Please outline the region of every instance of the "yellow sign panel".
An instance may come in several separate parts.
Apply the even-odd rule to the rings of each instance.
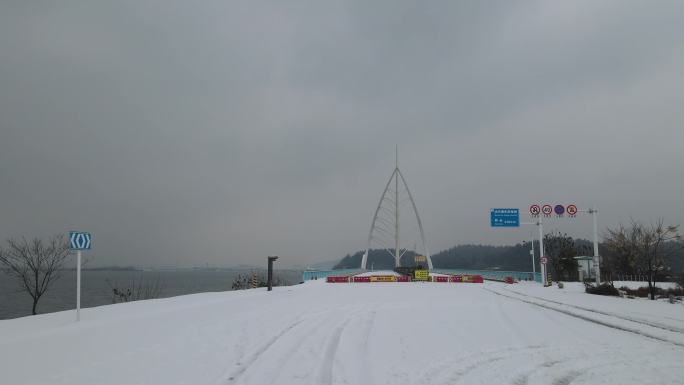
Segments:
[[[414,258],[415,262],[417,263],[422,262],[426,262],[426,257],[422,255],[416,255]]]
[[[427,281],[429,276],[429,271],[427,270],[415,270],[414,275],[416,281]]]
[[[396,276],[371,276],[370,279],[371,282],[396,282],[397,278]]]

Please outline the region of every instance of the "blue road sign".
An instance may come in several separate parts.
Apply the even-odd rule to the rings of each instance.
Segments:
[[[79,232],[72,231],[70,234],[70,248],[73,250],[91,250],[91,234],[86,232]]]
[[[491,227],[520,227],[519,209],[515,208],[495,208],[491,209],[490,218],[491,222]]]
[[[558,216],[562,216],[565,212],[565,210],[564,206],[559,204],[554,207],[554,211]]]

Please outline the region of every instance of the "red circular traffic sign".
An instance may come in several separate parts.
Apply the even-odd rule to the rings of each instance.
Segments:
[[[576,205],[571,204],[566,207],[566,212],[571,216],[575,216],[578,211]]]
[[[551,205],[547,204],[542,206],[542,211],[544,215],[551,215],[553,211],[553,207]]]
[[[546,256],[544,256],[540,258],[541,263],[543,264],[547,264],[548,260]]]
[[[530,206],[530,208],[529,210],[531,215],[536,216],[540,214],[540,206],[535,204],[535,205]]]

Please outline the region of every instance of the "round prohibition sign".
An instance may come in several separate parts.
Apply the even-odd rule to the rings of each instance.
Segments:
[[[576,206],[576,205],[571,204],[566,207],[566,211],[570,216],[574,216],[577,214],[578,210]]]
[[[529,210],[531,215],[536,216],[538,216],[540,213],[540,206],[535,204],[535,205],[530,206],[530,208]]]
[[[547,216],[551,215],[553,211],[553,207],[551,205],[547,204],[543,206],[542,209],[543,214]]]
[[[548,262],[548,258],[545,256],[544,256],[540,258],[540,262],[543,264],[547,264]]]

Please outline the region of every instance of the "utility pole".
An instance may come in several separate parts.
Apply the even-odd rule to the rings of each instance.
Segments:
[[[272,290],[273,272],[273,265],[274,261],[278,259],[278,256],[269,256],[268,259],[268,274],[267,283],[268,289],[266,290],[270,291]]]
[[[540,255],[540,259],[544,257],[545,256],[544,252],[543,237],[543,231],[542,218],[540,215],[538,222],[537,222],[539,229],[539,243]],[[547,283],[546,264],[542,263],[541,264],[541,268],[542,282],[545,287]]]
[[[398,183],[399,179],[398,170],[398,147],[399,146],[395,145],[395,206],[395,267],[399,267],[400,265],[399,227],[399,198]]]
[[[534,247],[533,242],[534,244],[534,237],[532,236],[532,232],[530,233],[531,241],[531,246],[530,253],[532,261],[533,278],[533,282],[535,280],[536,272],[536,267],[535,258]]]
[[[595,284],[600,285],[601,281],[600,264],[600,260],[598,242],[598,231],[597,218],[598,210],[594,207],[584,210],[578,210],[578,212],[584,212],[592,214],[593,226],[593,262],[595,273]]]
[[[544,253],[543,246],[543,232],[541,218],[540,216],[537,222],[520,222],[520,225],[535,225],[539,227],[539,233],[540,241],[539,239],[540,249],[540,260]],[[530,236],[532,237],[530,254],[532,257],[532,261],[533,279],[535,282],[536,270],[536,265],[534,255],[534,239],[531,231]],[[541,269],[542,281],[543,285],[546,285],[545,264],[540,263]]]
[[[600,273],[600,261],[598,245],[598,235],[597,220],[597,216],[598,210],[592,208],[587,211],[592,214],[593,218],[593,240],[594,258],[594,262],[596,278],[596,283],[598,286],[601,282]]]

